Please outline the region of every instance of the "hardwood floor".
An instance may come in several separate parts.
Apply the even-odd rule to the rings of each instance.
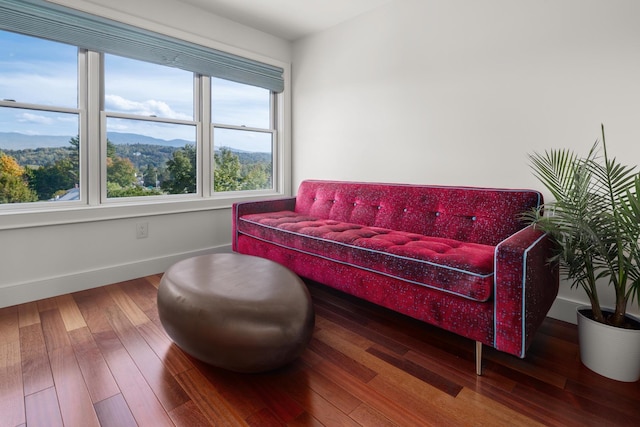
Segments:
[[[621,383],[597,376],[579,363],[576,326],[547,318],[524,361],[485,347],[483,377],[475,376],[473,342],[315,284],[309,284],[316,311],[316,328],[311,344],[299,360],[275,372],[253,375],[236,374],[209,367],[184,354],[165,334],[157,316],[156,295],[160,274],[95,289],[0,309],[0,426],[8,426],[186,426],[283,426],[414,426],[427,425],[444,426],[471,425],[640,426],[640,384]]]

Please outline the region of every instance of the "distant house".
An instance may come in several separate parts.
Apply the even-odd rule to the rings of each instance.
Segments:
[[[69,201],[80,200],[80,196],[79,189],[78,187],[71,189],[67,191],[62,195],[51,199],[51,201]]]

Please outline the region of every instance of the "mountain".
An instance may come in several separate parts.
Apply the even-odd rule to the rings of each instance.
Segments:
[[[30,135],[12,132],[0,132],[0,149],[12,150],[33,149],[40,147],[59,147],[68,146],[72,136],[62,136],[40,135]]]
[[[11,150],[33,149],[43,147],[43,148],[64,147],[68,146],[71,136],[35,135],[30,135],[13,132],[0,132],[0,149]],[[137,134],[112,132],[107,132],[107,139],[115,144],[138,144],[157,145],[175,147],[183,147],[187,144],[193,145],[195,141],[190,141],[179,139],[165,140]]]
[[[183,147],[188,144],[194,145],[196,141],[189,141],[181,139],[164,140],[143,135],[129,133],[107,132],[107,139],[114,144],[127,144],[131,145],[135,144],[158,145],[176,147]]]

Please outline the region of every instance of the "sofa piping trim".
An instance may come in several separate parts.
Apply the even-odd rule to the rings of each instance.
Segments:
[[[238,234],[243,234],[246,236],[263,242],[308,255],[313,256],[334,262],[377,274],[378,274],[405,282],[446,293],[455,296],[475,302],[487,302],[485,301],[480,301],[458,293],[453,292],[448,290],[423,283],[421,283],[389,274],[343,261],[341,261],[328,257],[314,253],[291,247],[255,236],[249,234],[245,232],[238,231]]]
[[[521,311],[523,314],[521,322],[522,339],[521,344],[521,350],[519,355],[520,359],[525,357],[526,329],[526,316],[524,315],[526,306],[526,277],[528,254],[530,250],[538,244],[541,240],[547,236],[546,232],[534,241],[524,250],[522,264],[523,268],[522,277],[522,304]],[[496,348],[497,332],[497,316],[494,315],[494,338],[493,347]],[[497,263],[497,253],[498,249],[504,241],[508,240],[509,238],[502,241],[496,246],[494,258],[494,272],[496,271]],[[497,290],[496,277],[494,277],[494,296],[497,295]],[[497,299],[494,297],[494,313],[497,313]],[[528,228],[524,228],[517,233],[522,232]]]

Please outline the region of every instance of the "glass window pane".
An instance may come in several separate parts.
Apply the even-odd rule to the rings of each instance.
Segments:
[[[212,122],[216,124],[223,124],[237,126],[243,126],[257,128],[270,129],[270,91],[265,89],[217,78],[212,78]]]
[[[51,112],[25,109],[0,107],[0,181],[0,203],[14,203],[53,200],[79,200],[79,121],[78,114]]]
[[[78,71],[78,52],[77,47],[0,30],[0,99],[26,103],[74,108],[78,105],[77,75]]]
[[[194,100],[193,89],[193,73],[184,70],[106,54],[105,59],[105,111],[144,116],[151,116],[192,121],[194,116],[193,109]]]
[[[215,164],[214,175],[214,191],[218,192],[269,189],[273,188],[273,134],[269,132],[261,132],[218,128],[214,128],[214,160]]]
[[[196,141],[197,127],[193,125],[171,124],[140,120],[130,120],[108,117],[107,122],[107,198],[120,197],[146,196],[168,194],[188,194],[197,192],[197,182],[196,178],[197,168]]]

